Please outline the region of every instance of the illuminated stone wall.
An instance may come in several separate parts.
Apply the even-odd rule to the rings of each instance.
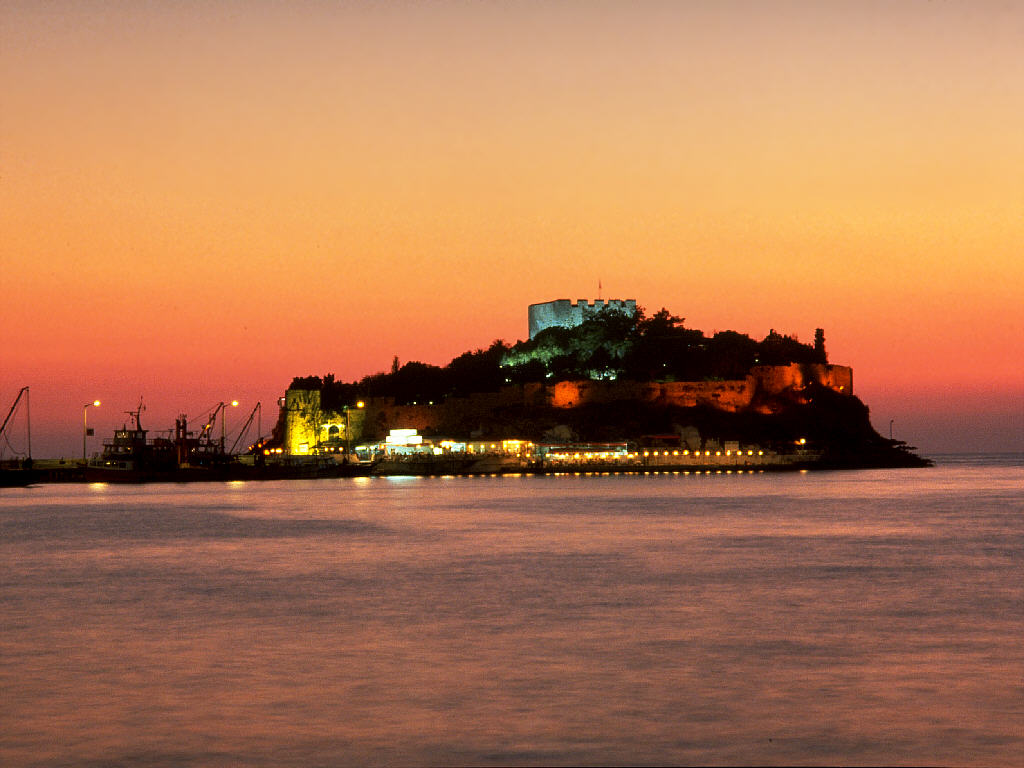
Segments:
[[[496,409],[514,406],[553,406],[559,408],[572,408],[580,405],[628,400],[683,407],[708,406],[722,411],[737,412],[752,406],[758,398],[795,394],[813,382],[852,396],[852,368],[820,364],[793,364],[784,366],[757,366],[745,379],[728,381],[686,382],[574,381],[545,385],[541,383],[504,387],[500,392],[480,393],[463,398],[451,398],[434,405],[395,405],[393,398],[369,398],[363,409],[349,411],[353,444],[362,440],[382,439],[391,429],[414,428],[425,434],[454,423],[474,424],[465,435],[445,435],[451,437],[470,437],[469,432],[490,422]],[[288,410],[285,449],[294,454],[310,452],[318,445],[330,445],[332,425],[334,446],[344,442],[345,413],[322,412],[318,392],[289,390],[286,399]]]
[[[316,390],[297,390],[289,389],[286,393],[284,406],[286,410],[285,419],[286,425],[284,447],[286,453],[294,455],[308,454],[312,452],[316,444],[317,431],[316,426],[321,414],[320,401],[320,392]]]
[[[556,327],[572,328],[579,325],[601,312],[609,309],[618,310],[630,315],[635,315],[637,307],[634,299],[619,300],[615,299],[590,301],[583,299],[573,302],[567,298],[553,301],[533,304],[528,307],[529,336],[531,340],[539,333],[547,328]]]
[[[812,383],[816,383],[847,395],[853,395],[853,374],[852,367],[822,364],[800,364],[794,363],[784,366],[757,366],[752,369],[749,377],[754,379],[760,391],[770,394],[779,394],[793,390],[800,390]]]
[[[316,390],[298,390],[288,389],[285,398],[285,432],[284,449],[286,453],[293,455],[313,454],[317,450],[344,450],[347,438],[354,444],[362,438],[366,414],[364,409],[352,408],[348,412],[324,411],[321,407],[320,391]],[[345,433],[348,429],[352,430],[350,439]]]
[[[589,403],[604,403],[625,400],[633,400],[657,404],[684,407],[707,406],[726,411],[739,411],[751,405],[757,384],[748,376],[745,380],[709,382],[650,382],[644,383],[625,381],[620,382],[576,381],[560,382],[548,388],[551,406],[562,408],[570,408]]]

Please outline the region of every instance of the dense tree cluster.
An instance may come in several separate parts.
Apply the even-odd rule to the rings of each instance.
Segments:
[[[760,342],[735,331],[724,331],[707,338],[700,330],[685,328],[682,319],[663,309],[648,317],[641,308],[634,316],[609,309],[573,328],[549,328],[528,341],[521,341],[511,347],[497,339],[487,348],[461,354],[444,367],[413,361],[401,365],[396,357],[389,372],[374,373],[355,383],[337,382],[333,374],[294,378],[291,387],[295,389],[320,389],[323,408],[333,411],[367,397],[393,397],[399,403],[427,403],[475,392],[495,391],[507,383],[549,382],[577,379],[627,379],[643,381],[699,381],[743,378],[753,365],[826,362],[823,331],[817,330],[813,347],[773,331]]]
[[[823,330],[818,329],[815,348],[801,343],[797,339],[772,332],[760,342],[734,331],[724,331],[707,338],[701,331],[684,327],[682,318],[673,315],[664,308],[648,318],[641,309],[634,317],[615,311],[606,311],[574,328],[551,328],[541,332],[533,340],[521,342],[510,348],[503,361],[510,380],[516,382],[574,379],[609,379],[699,381],[743,378],[754,365],[825,362]]]
[[[502,341],[496,340],[487,348],[463,353],[444,367],[413,361],[401,365],[396,357],[389,372],[382,372],[366,376],[358,382],[347,383],[336,381],[334,375],[298,377],[293,380],[290,389],[320,389],[322,407],[326,410],[339,410],[346,405],[352,405],[360,399],[371,397],[392,397],[400,404],[437,402],[449,396],[464,396],[474,392],[495,391],[507,382],[500,363],[509,347]]]

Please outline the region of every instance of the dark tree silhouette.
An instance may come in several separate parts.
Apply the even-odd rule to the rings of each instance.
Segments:
[[[634,315],[608,310],[572,328],[554,327],[544,330],[533,339],[510,346],[497,339],[487,348],[464,352],[443,368],[415,361],[402,365],[395,355],[389,372],[380,372],[351,383],[337,382],[334,375],[298,377],[292,381],[292,389],[320,389],[323,407],[334,410],[365,397],[393,397],[397,403],[436,402],[450,395],[463,396],[476,392],[495,391],[507,383],[550,382],[562,380],[623,378],[641,381],[662,380],[692,381],[744,378],[754,364],[820,363],[824,358],[824,335],[820,328],[816,331],[814,348],[772,331],[761,343],[734,331],[722,331],[707,339],[701,331],[684,327],[684,319],[663,308],[649,317],[642,308]]]
[[[825,346],[824,330],[820,328],[815,329],[814,344],[814,352],[818,363],[827,363],[827,356]]]

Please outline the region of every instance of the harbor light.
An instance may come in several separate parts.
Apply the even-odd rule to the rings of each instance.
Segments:
[[[220,407],[224,410],[221,419],[221,448],[223,452],[225,446],[227,433],[227,411],[223,402],[222,402]],[[240,401],[236,400],[233,400],[228,404],[233,407],[238,407]],[[214,420],[216,417],[216,412],[214,412]]]
[[[345,417],[345,430],[346,458],[352,452],[351,444],[351,423],[349,414],[350,408],[348,405],[344,405],[343,410]],[[358,409],[364,409],[365,403],[361,400],[356,402],[355,407]],[[411,431],[415,434],[415,429]]]
[[[102,403],[97,399],[89,403],[84,404],[83,409],[83,463],[87,462],[87,437],[92,433],[87,424],[87,411],[88,407],[99,407]]]

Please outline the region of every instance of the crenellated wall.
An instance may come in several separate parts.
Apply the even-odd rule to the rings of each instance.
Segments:
[[[621,300],[615,299],[590,301],[583,299],[573,302],[567,298],[552,301],[532,304],[528,307],[529,336],[531,340],[539,333],[547,328],[556,327],[572,328],[579,325],[603,311],[616,310],[632,316],[636,314],[636,299]]]

